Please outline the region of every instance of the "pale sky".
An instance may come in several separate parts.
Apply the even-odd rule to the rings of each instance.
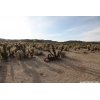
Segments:
[[[0,38],[9,39],[42,39],[58,41],[78,40],[87,41],[100,41],[100,17],[93,17],[95,16],[89,17],[90,16],[85,17],[79,16],[81,17],[75,16],[77,17],[59,16],[50,16],[46,17],[42,16],[26,16],[22,17],[14,16],[1,16],[0,19]]]

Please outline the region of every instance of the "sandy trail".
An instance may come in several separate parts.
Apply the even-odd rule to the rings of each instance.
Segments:
[[[85,81],[94,81],[100,82],[100,64],[99,60],[100,56],[96,56],[95,54],[91,54],[87,55],[73,53],[68,53],[67,57],[62,59],[63,60],[55,61],[48,63],[44,62],[43,57],[36,57],[32,59],[26,60],[19,60],[13,59],[12,61],[6,62],[2,62],[0,68],[0,82],[3,83],[37,83],[47,83],[51,82],[56,83],[65,83],[72,82],[77,83]],[[95,58],[97,60],[92,60]]]
[[[2,62],[0,66],[0,83],[2,83],[6,82],[7,70],[7,66],[5,62]]]

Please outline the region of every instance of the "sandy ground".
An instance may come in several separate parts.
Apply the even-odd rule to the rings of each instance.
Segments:
[[[22,61],[14,59],[7,62],[1,62],[0,69],[0,82],[3,83],[72,83],[89,82],[100,82],[100,52],[84,54],[83,52],[66,52],[66,58],[63,58],[62,60],[50,62],[48,63],[44,62],[44,56],[39,57],[37,56],[32,59],[28,60],[22,60]]]

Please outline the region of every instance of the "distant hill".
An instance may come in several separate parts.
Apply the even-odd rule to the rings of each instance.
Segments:
[[[11,41],[15,42],[19,41],[26,42],[34,42],[43,43],[47,42],[45,43],[53,43],[58,41],[46,40],[34,39],[17,39],[19,40],[15,39],[14,40],[10,39],[4,39],[0,38],[0,41]]]
[[[0,42],[3,41],[11,41],[15,42],[19,41],[26,42],[30,42],[43,43],[64,43],[64,44],[68,43],[72,44],[73,43],[87,43],[100,44],[100,41],[93,41],[89,42],[81,41],[73,40],[61,42],[49,40],[37,39],[17,39],[19,40],[15,39],[14,40],[10,39],[4,39],[0,38]]]

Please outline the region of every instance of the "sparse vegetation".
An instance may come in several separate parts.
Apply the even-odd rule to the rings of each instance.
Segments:
[[[48,58],[48,61],[53,61],[58,59],[62,57],[60,56],[63,55],[64,57],[64,53],[62,51],[68,52],[73,50],[76,51],[83,50],[87,50],[82,52],[84,52],[85,55],[87,51],[88,52],[90,52],[88,51],[93,52],[100,51],[100,43],[96,43],[84,42],[80,42],[74,41],[58,43],[59,42],[54,42],[50,41],[50,43],[42,42],[41,42],[42,40],[37,42],[36,40],[35,42],[26,40],[27,41],[23,40],[25,41],[4,41],[0,42],[0,59],[6,60],[10,58],[10,59],[12,58],[16,58],[22,60],[20,59],[33,58],[35,56],[43,56],[45,51],[47,52],[48,51],[49,53],[47,57],[46,56],[46,61]]]
[[[2,41],[0,41],[0,64],[1,68],[0,70],[2,73],[7,72],[7,68],[2,66],[7,63],[5,62],[8,61],[8,66],[7,64],[9,70],[8,71],[8,73],[12,72],[14,66],[15,70],[19,71],[22,73],[21,71],[24,71],[24,75],[26,74],[29,75],[24,77],[28,77],[27,81],[28,83],[30,78],[33,75],[37,78],[33,80],[36,82],[40,82],[39,77],[45,78],[45,80],[49,80],[46,78],[52,76],[51,73],[55,72],[58,74],[56,75],[61,74],[65,75],[63,72],[67,73],[65,74],[70,73],[68,75],[73,75],[74,72],[75,76],[77,73],[73,71],[78,71],[82,72],[82,77],[83,73],[88,73],[89,75],[91,74],[97,77],[99,76],[99,73],[94,70],[96,68],[91,69],[94,65],[92,66],[93,61],[94,63],[99,65],[100,63],[99,64],[95,59],[97,55],[99,59],[99,57],[98,53],[100,53],[100,43],[98,42],[90,42],[72,41],[65,42],[41,41],[32,41],[26,40],[20,41],[22,40],[16,41],[12,40],[14,41],[8,40],[10,41],[4,40]],[[73,73],[72,74],[68,68],[68,70],[64,70],[69,66]],[[5,79],[4,76],[6,76],[6,74],[1,76],[4,77],[2,78],[1,83],[3,79]],[[25,79],[23,80],[19,81],[21,82],[25,82],[27,80]],[[83,66],[85,65],[85,59],[87,66]],[[88,68],[89,66],[90,63],[90,69]],[[64,81],[60,81],[58,82],[62,82]],[[51,72],[47,71],[50,70]],[[80,80],[75,79],[78,81]],[[93,58],[94,55],[95,58]],[[87,64],[88,61],[89,64]],[[10,65],[11,68],[9,68]],[[9,72],[9,71],[10,70],[12,71]],[[37,73],[37,70],[39,72]],[[10,74],[12,75],[14,73]],[[38,74],[39,73],[41,74],[38,75]],[[70,79],[71,78],[67,79],[70,80]],[[81,64],[84,63],[83,65]],[[55,73],[54,75],[56,76]],[[67,81],[66,77],[65,78]],[[91,56],[92,54],[93,56]],[[71,76],[67,76],[69,77]],[[70,82],[69,80],[68,82]],[[49,63],[46,63],[47,62]],[[23,70],[22,69],[23,67]],[[8,76],[9,78],[9,75]],[[13,76],[12,77],[13,79]]]

